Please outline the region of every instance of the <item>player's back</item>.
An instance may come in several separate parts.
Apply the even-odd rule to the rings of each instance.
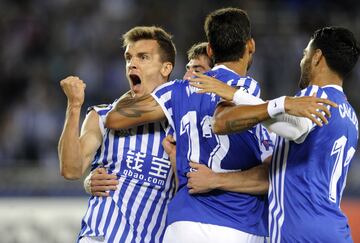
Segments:
[[[270,207],[270,233],[275,241],[280,238],[284,242],[352,242],[346,216],[341,212],[340,205],[342,193],[346,183],[346,178],[351,161],[357,146],[358,134],[358,123],[355,112],[347,100],[340,86],[327,86],[320,88],[316,86],[312,86],[303,91],[303,95],[311,95],[314,89],[319,97],[326,97],[338,104],[339,108],[331,108],[331,117],[328,124],[321,127],[315,126],[302,143],[289,142],[282,138],[278,139],[274,153],[271,170]],[[274,197],[283,198],[283,200],[274,201]]]
[[[111,105],[92,107],[98,113],[100,121],[99,125],[103,135],[103,142],[96,154],[91,167],[95,168],[100,166],[105,167],[108,173],[117,175],[119,180],[118,190],[110,191],[110,197],[90,197],[87,212],[83,219],[80,236],[89,236],[103,239],[107,242],[129,242],[138,241],[161,242],[164,232],[167,206],[174,193],[174,180],[168,156],[160,144],[165,137],[167,126],[163,123],[152,123],[133,128],[116,131],[104,128],[104,120],[107,113],[111,109]]]
[[[204,194],[190,195],[188,191],[186,173],[190,171],[189,161],[198,162],[206,165],[216,172],[225,172],[248,169],[262,163],[259,145],[260,141],[256,135],[268,133],[259,125],[248,131],[231,135],[217,135],[213,133],[211,126],[213,115],[220,98],[214,94],[196,94],[197,89],[189,85],[188,80],[180,80],[169,84],[165,87],[154,92],[154,96],[162,106],[170,122],[175,130],[177,145],[177,171],[179,179],[179,190],[169,206],[168,224],[178,221],[191,221],[226,226],[257,235],[267,235],[266,222],[264,215],[267,206],[265,196],[255,196],[247,194],[234,193],[217,190]],[[222,81],[235,86],[242,86],[253,94],[259,94],[260,90],[256,82],[249,77],[242,77],[227,69],[220,68],[209,72],[208,75],[213,76]],[[271,140],[265,134],[264,140]],[[270,154],[272,149],[268,148]]]

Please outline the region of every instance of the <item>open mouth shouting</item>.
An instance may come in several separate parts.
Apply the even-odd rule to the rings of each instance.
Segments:
[[[140,92],[141,90],[141,81],[140,77],[136,74],[130,74],[129,77],[131,81],[131,88],[135,94]]]

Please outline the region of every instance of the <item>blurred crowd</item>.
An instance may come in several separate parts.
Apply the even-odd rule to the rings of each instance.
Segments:
[[[203,22],[207,13],[217,8],[228,6],[240,7],[248,11],[252,24],[252,30],[256,43],[255,59],[250,72],[261,84],[263,98],[268,99],[285,94],[296,94],[299,75],[299,62],[310,35],[315,29],[328,25],[348,26],[360,40],[360,2],[347,0],[340,1],[263,0],[241,1],[199,1],[185,0],[179,1],[151,0],[106,0],[98,1],[76,0],[0,0],[0,129],[0,166],[10,171],[16,168],[39,168],[58,172],[57,142],[61,132],[65,114],[66,100],[59,85],[59,81],[69,75],[77,75],[87,83],[83,116],[88,105],[111,102],[128,89],[128,85],[125,75],[121,35],[130,28],[137,25],[159,25],[173,34],[178,53],[172,78],[181,78],[184,72],[186,61],[186,51],[193,43],[204,41]],[[350,101],[354,106],[356,111],[360,114],[360,63],[355,70],[346,80],[344,87]],[[360,181],[356,175],[360,170],[360,153],[358,150],[351,171],[348,185],[349,195],[360,195]]]

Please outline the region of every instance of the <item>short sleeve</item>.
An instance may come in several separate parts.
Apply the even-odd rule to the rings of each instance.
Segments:
[[[276,134],[274,133],[270,133],[263,125],[259,124],[255,127],[255,135],[258,141],[261,158],[262,162],[263,161],[267,158],[273,154],[274,145],[276,140]]]
[[[172,99],[173,95],[173,91],[176,85],[176,81],[171,81],[160,86],[154,90],[151,94],[153,97],[161,107],[169,123],[173,130],[175,130],[174,121],[174,115],[172,109],[174,100]]]

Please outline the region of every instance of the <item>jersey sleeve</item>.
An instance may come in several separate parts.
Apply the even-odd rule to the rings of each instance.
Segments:
[[[262,162],[263,161],[267,158],[272,155],[276,139],[276,134],[274,133],[269,132],[263,125],[259,124],[255,126],[254,132],[256,137],[258,141],[259,148],[261,157]]]
[[[160,86],[154,90],[151,94],[153,97],[161,107],[169,123],[173,130],[175,130],[174,121],[174,115],[172,109],[174,100],[173,97],[173,93],[175,89],[176,83],[176,81],[171,81]]]
[[[103,136],[105,133],[105,118],[107,113],[112,109],[113,105],[116,101],[112,104],[104,104],[91,106],[87,108],[87,110],[86,114],[87,114],[93,110],[98,114],[99,118],[99,127]]]
[[[240,88],[247,93],[248,93],[256,97],[260,97],[260,93],[261,93],[260,87],[257,81],[256,81],[252,78],[248,76],[246,77],[241,77],[238,79],[233,79],[228,81],[227,84],[236,88],[240,89]]]

